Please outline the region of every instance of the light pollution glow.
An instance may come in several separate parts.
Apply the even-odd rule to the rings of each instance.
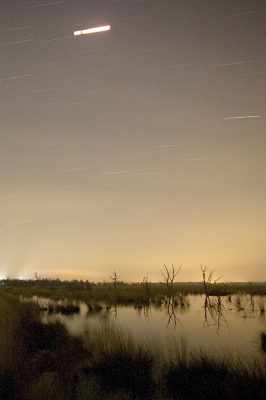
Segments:
[[[1,122],[0,167],[0,272],[2,276],[31,278],[36,271],[42,278],[79,279],[94,281],[107,281],[115,269],[119,281],[142,281],[145,275],[153,282],[162,280],[163,265],[181,267],[178,281],[197,281],[202,279],[200,265],[215,271],[214,278],[221,276],[223,281],[264,281],[266,254],[266,170],[265,165],[266,143],[266,105],[265,2],[224,1],[208,2],[163,0],[143,1],[77,1],[45,0],[41,2],[15,0],[4,2],[1,18],[0,118]],[[82,39],[77,36],[96,33]]]
[[[107,31],[111,29],[111,26],[109,25],[105,26],[104,26],[93,28],[83,30],[75,31],[74,34],[76,36],[86,34],[95,33],[105,31]]]

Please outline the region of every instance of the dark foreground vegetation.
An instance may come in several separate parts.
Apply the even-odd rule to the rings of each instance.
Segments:
[[[149,343],[137,344],[130,334],[116,330],[108,324],[102,329],[89,329],[80,336],[72,336],[62,324],[58,322],[43,324],[41,320],[41,310],[37,303],[32,301],[22,302],[19,298],[3,290],[0,295],[0,400],[78,400],[101,399],[118,400],[153,399],[157,400],[178,399],[266,399],[266,377],[265,364],[256,360],[233,361],[230,356],[222,358],[212,355],[207,355],[200,351],[187,354],[185,342],[180,352],[174,344],[166,355],[159,344],[152,338]],[[261,351],[265,351],[266,332],[261,332]]]

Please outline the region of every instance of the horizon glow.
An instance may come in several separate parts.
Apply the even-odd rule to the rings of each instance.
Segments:
[[[0,47],[2,51],[0,84],[1,88],[0,205],[0,276],[19,277],[32,277],[36,271],[42,277],[106,281],[114,269],[120,282],[141,282],[147,275],[152,282],[162,280],[163,267],[183,265],[177,281],[196,281],[201,279],[201,264],[227,281],[264,281],[266,266],[266,170],[265,165],[266,143],[265,134],[266,120],[263,105],[266,101],[266,69],[263,6],[262,2],[221,2],[214,10],[211,2],[182,2],[181,10],[176,1],[167,1],[167,12],[161,12],[162,0],[144,1],[80,1],[76,7],[68,1],[44,0],[30,12],[26,1],[13,0],[5,3],[2,19]],[[91,38],[77,38],[91,33]]]

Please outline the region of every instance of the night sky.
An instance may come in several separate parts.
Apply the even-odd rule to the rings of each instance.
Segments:
[[[266,91],[266,4],[264,0],[56,0],[1,0],[0,73],[0,271],[1,277],[32,278],[35,271],[43,278],[103,280],[110,281],[109,275],[116,269],[118,281],[141,281],[146,274],[153,281],[162,280],[163,265],[182,267],[178,277],[182,281],[196,281],[201,279],[200,264],[204,265],[227,281],[265,280],[266,242]],[[110,31],[74,37],[74,31],[110,24]]]

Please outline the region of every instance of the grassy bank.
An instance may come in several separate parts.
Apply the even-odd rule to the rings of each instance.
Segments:
[[[104,324],[100,329],[88,329],[79,337],[72,336],[60,322],[43,324],[40,318],[40,310],[34,302],[20,302],[17,297],[1,292],[0,297],[0,400],[72,400],[107,399],[111,400],[122,399],[126,400],[145,399],[165,400],[176,399],[259,399],[266,398],[266,382],[265,365],[257,360],[233,361],[230,356],[222,358],[195,351],[188,354],[185,339],[181,348],[172,344],[169,348],[169,354],[165,354],[160,345],[155,338],[151,338],[145,343],[137,344],[131,334],[114,328],[108,324]],[[265,343],[265,335],[261,334],[262,350]]]

